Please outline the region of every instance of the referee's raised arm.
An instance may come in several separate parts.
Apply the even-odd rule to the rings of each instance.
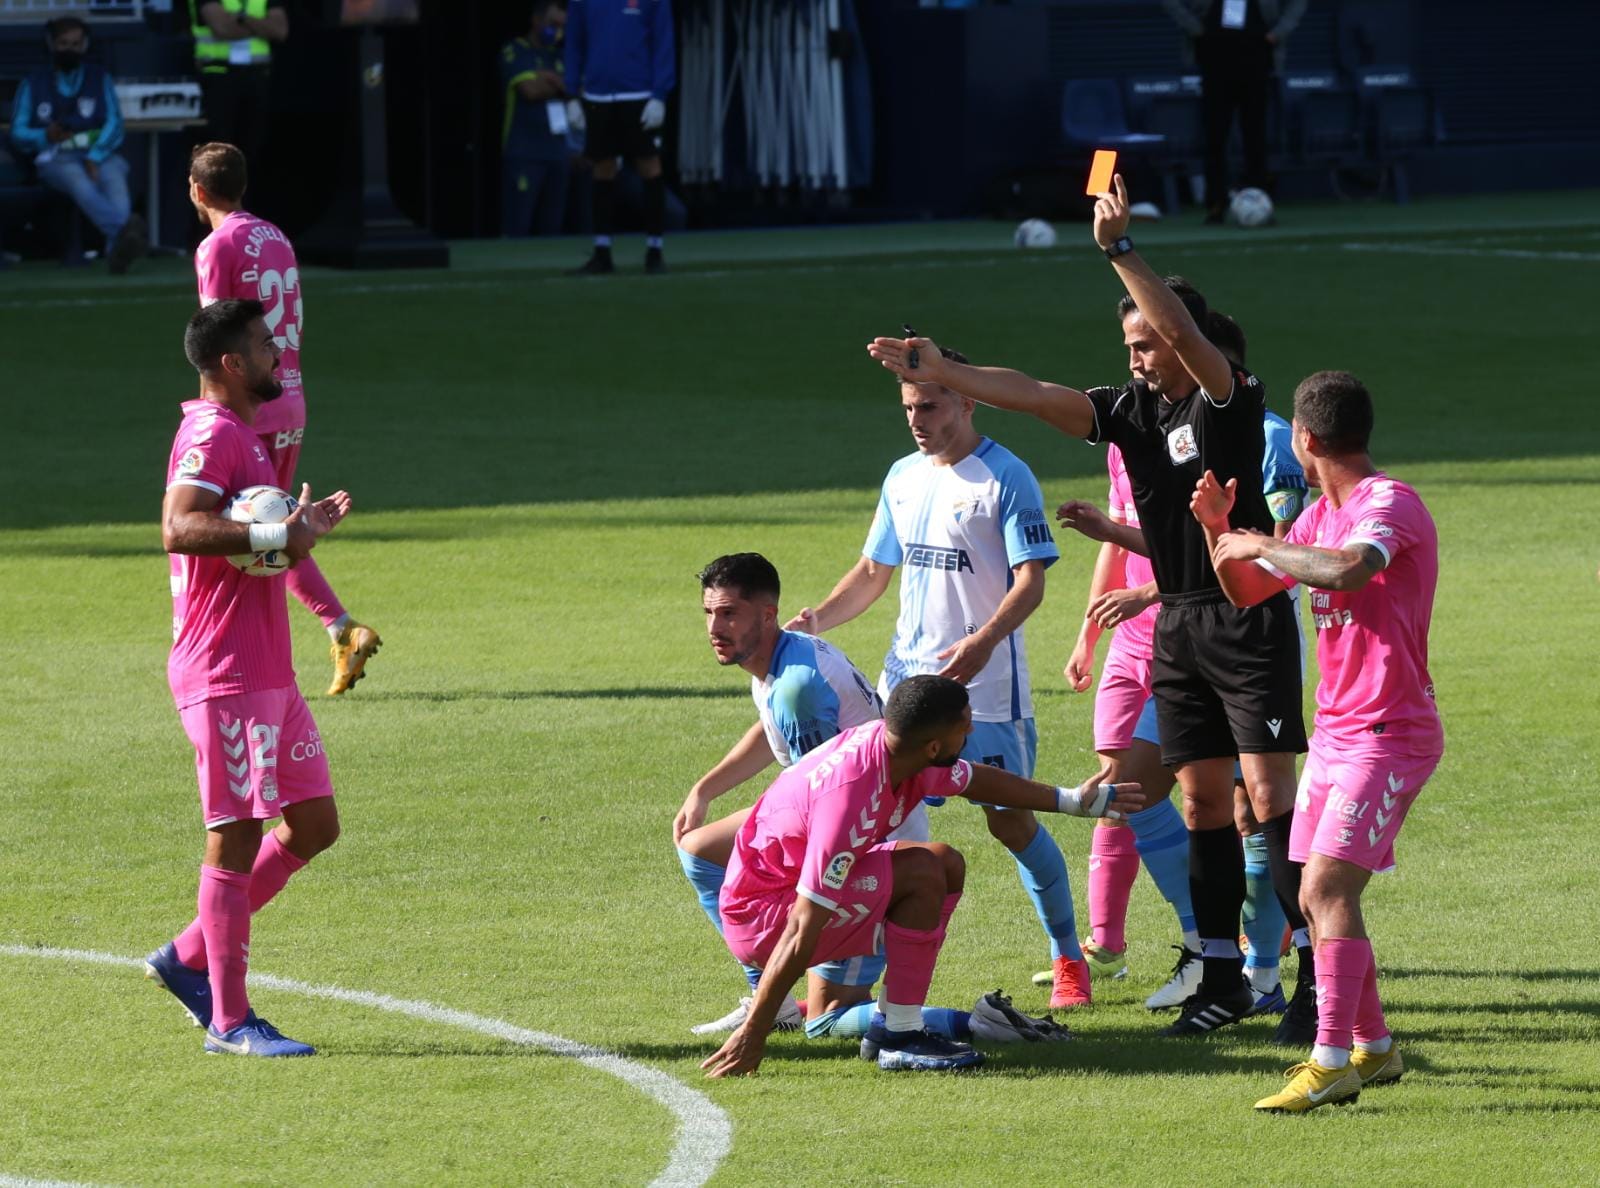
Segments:
[[[1130,216],[1128,197],[1122,175],[1113,178],[1113,192],[1099,194],[1094,213],[1094,240],[1109,259],[1148,326],[1174,349],[1185,368],[1216,405],[1227,403],[1233,383],[1232,367],[1219,349],[1207,338],[1203,328],[1197,325],[1179,297],[1137,252],[1127,234]]]
[[[1096,431],[1096,419],[1093,407],[1083,392],[1064,386],[1040,381],[1012,369],[974,366],[947,359],[932,340],[925,338],[879,338],[868,343],[868,354],[906,383],[936,383],[961,396],[992,407],[1030,414],[1074,437],[1087,438]]]

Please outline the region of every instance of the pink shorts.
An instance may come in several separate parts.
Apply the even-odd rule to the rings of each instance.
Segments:
[[[1394,841],[1413,801],[1435,769],[1441,757],[1404,755],[1375,750],[1352,752],[1334,749],[1338,744],[1321,744],[1313,737],[1297,794],[1288,853],[1292,861],[1304,863],[1312,852],[1380,873],[1395,867]]]
[[[883,952],[883,923],[891,898],[893,841],[871,846],[853,866],[849,880],[837,894],[834,918],[824,927],[810,965],[816,965],[858,956],[869,956]],[[737,905],[724,905],[724,938],[733,955],[743,964],[764,968],[783,932],[795,903],[794,896],[764,898]],[[737,925],[728,920],[729,913],[746,917]]]
[[[1095,751],[1100,752],[1124,750],[1132,745],[1135,727],[1146,702],[1151,694],[1151,658],[1135,655],[1113,644],[1106,655],[1094,704],[1094,727]]]
[[[334,794],[320,733],[297,686],[219,697],[191,705],[179,712],[185,731],[195,748],[204,825],[209,828],[241,820],[265,820],[280,816],[285,806]]]

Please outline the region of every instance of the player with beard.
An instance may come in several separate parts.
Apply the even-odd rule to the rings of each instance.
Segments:
[[[784,772],[760,798],[739,831],[720,901],[726,943],[738,961],[763,970],[746,1020],[702,1066],[713,1077],[753,1073],[761,1062],[768,1033],[791,984],[811,965],[880,952],[888,959],[883,995],[866,1039],[881,1069],[937,1070],[971,1067],[983,1059],[972,1047],[928,1032],[923,1007],[939,951],[963,890],[966,865],[959,852],[944,843],[887,842],[888,834],[927,796],[957,796],[1020,810],[1094,816],[1135,812],[1145,803],[1136,784],[1108,785],[1094,777],[1078,789],[1054,788],[959,758],[973,725],[967,688],[958,681],[929,673],[898,682],[886,705],[884,718],[843,733]]]
[[[217,514],[230,496],[255,485],[276,485],[277,473],[254,428],[257,412],[284,393],[274,374],[281,358],[259,301],[222,300],[202,308],[188,321],[184,352],[201,376],[200,396],[188,402],[169,459],[161,535],[170,560],[175,636],[168,664],[169,681],[185,731],[196,750],[206,840],[196,919],[175,939],[149,955],[145,974],[165,986],[206,1031],[205,1051],[267,1057],[312,1055],[312,1047],[285,1037],[251,1009],[245,987],[252,915],[281,891],[292,876],[338,838],[339,822],[323,742],[293,676],[285,591],[286,575],[249,575],[228,559],[235,555],[281,549],[295,563],[303,563],[317,541],[348,513],[351,501],[345,491],[314,502],[306,485],[294,513],[281,524],[240,524]],[[261,822],[282,816],[282,822],[263,839]]]

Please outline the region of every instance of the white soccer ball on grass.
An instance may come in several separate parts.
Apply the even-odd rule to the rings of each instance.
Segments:
[[[259,485],[246,488],[229,499],[222,510],[223,517],[235,522],[249,524],[275,524],[284,522],[298,507],[297,501],[284,490],[270,485]],[[229,556],[228,560],[245,573],[254,576],[273,576],[283,572],[289,567],[290,559],[284,551],[275,549]]]
[[[1262,189],[1251,187],[1238,191],[1231,200],[1228,212],[1230,221],[1241,228],[1252,228],[1268,225],[1274,221],[1275,211],[1272,199]]]
[[[1055,246],[1058,238],[1054,229],[1047,221],[1031,217],[1019,224],[1014,233],[1014,244],[1020,248],[1049,248]]]

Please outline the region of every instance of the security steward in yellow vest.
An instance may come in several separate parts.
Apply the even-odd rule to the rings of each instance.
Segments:
[[[265,145],[270,105],[270,72],[272,45],[286,40],[290,28],[282,0],[188,0],[206,125],[201,131],[203,140],[228,142],[238,146],[253,165],[260,160]]]

